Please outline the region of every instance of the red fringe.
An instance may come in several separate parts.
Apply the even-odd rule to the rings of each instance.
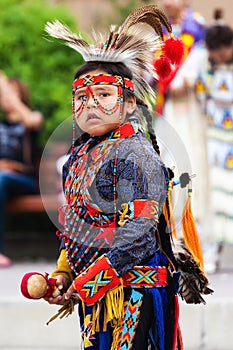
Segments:
[[[177,294],[174,298],[175,309],[174,311],[175,315],[174,330],[174,334],[172,350],[177,350],[177,339],[178,335],[179,319],[179,305],[178,298]]]
[[[184,350],[184,347],[182,335],[181,330],[179,325],[178,330],[178,350]]]
[[[174,300],[175,308],[174,312],[175,310],[174,334],[172,350],[184,350],[183,339],[182,340],[182,335],[179,323],[179,305],[178,296],[176,295]]]

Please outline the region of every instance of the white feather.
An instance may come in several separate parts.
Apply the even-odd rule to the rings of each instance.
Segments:
[[[67,45],[82,55],[83,59],[86,61],[120,62],[124,63],[132,72],[135,85],[135,92],[141,99],[145,93],[150,95],[153,98],[155,94],[143,77],[145,72],[152,75],[156,78],[152,63],[157,50],[161,48],[161,40],[154,32],[143,29],[142,24],[132,25],[122,36],[118,36],[115,45],[106,49],[106,44],[110,37],[103,39],[102,33],[93,33],[94,39],[93,44],[89,45],[82,37],[80,34],[75,34],[66,26],[57,20],[53,22],[48,22],[45,27],[45,31],[52,37],[65,41],[66,45]],[[114,35],[118,35],[116,28],[112,26],[110,29],[110,33],[114,31]]]

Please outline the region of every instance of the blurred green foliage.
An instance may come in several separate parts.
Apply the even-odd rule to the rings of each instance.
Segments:
[[[45,22],[57,19],[66,24],[74,31],[77,32],[74,18],[65,7],[50,5],[45,0],[1,0],[0,21],[0,70],[2,70],[9,76],[16,76],[24,81],[28,86],[30,90],[32,108],[42,111],[45,119],[44,128],[41,135],[41,144],[44,145],[52,132],[62,121],[71,115],[71,88],[75,71],[83,61],[80,55],[73,50],[56,40],[48,37],[44,30]]]
[[[131,11],[140,6],[144,5],[144,1],[140,0],[132,0],[122,1],[116,0],[111,2],[112,8],[113,8],[112,15],[102,19],[102,21],[106,27],[112,24],[119,26],[120,25],[121,25],[126,18],[130,13]]]
[[[119,2],[117,1],[113,2],[113,5],[117,13],[120,14],[121,19],[122,23],[130,13],[132,11],[136,8],[140,6],[144,5],[143,1],[137,0],[129,0],[125,2]]]

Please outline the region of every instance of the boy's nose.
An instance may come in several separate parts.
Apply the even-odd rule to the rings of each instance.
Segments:
[[[91,108],[96,107],[96,104],[92,95],[89,93],[87,96],[87,104],[86,104],[88,108]]]
[[[96,103],[95,102],[93,93],[91,89],[91,87],[87,87],[86,90],[86,97],[87,99],[86,104],[87,108],[91,108],[96,107]]]

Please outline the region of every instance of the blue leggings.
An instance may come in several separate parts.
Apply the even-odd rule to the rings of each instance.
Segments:
[[[35,179],[31,176],[23,174],[17,173],[13,173],[4,171],[0,171],[0,252],[3,252],[4,246],[3,242],[4,242],[3,238],[4,234],[4,210],[7,199],[13,198],[19,195],[28,194],[32,194],[36,192],[36,183]]]

